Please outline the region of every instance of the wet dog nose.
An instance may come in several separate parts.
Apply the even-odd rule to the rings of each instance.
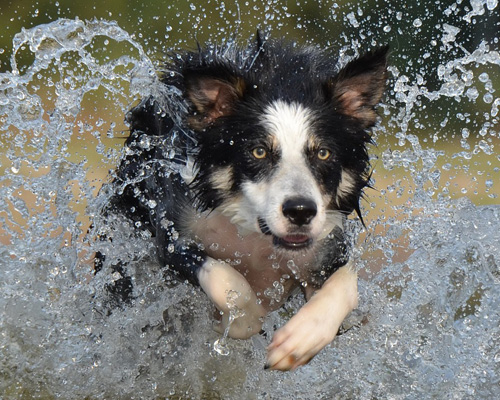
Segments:
[[[317,213],[317,207],[315,202],[309,199],[300,197],[298,198],[293,198],[285,201],[282,206],[282,211],[284,216],[291,222],[296,225],[300,226],[308,224],[314,218]]]

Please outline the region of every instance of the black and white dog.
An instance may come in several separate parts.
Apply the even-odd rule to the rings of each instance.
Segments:
[[[299,288],[304,292],[307,302],[288,323],[276,332],[268,349],[266,368],[288,370],[305,364],[335,337],[343,320],[357,305],[357,275],[348,260],[348,247],[343,232],[345,217],[353,211],[359,212],[359,199],[369,180],[369,160],[366,147],[371,141],[369,130],[376,122],[375,108],[384,92],[388,48],[381,48],[356,59],[339,69],[335,58],[316,49],[263,40],[259,35],[247,48],[239,48],[234,44],[175,54],[161,78],[162,82],[183,97],[185,111],[176,119],[168,111],[168,98],[147,98],[129,113],[131,133],[113,185],[117,188],[107,211],[125,215],[155,237],[160,262],[176,272],[179,277],[200,285],[222,315],[220,330],[229,329],[229,337],[247,338],[259,332],[266,314],[282,305],[293,291]],[[130,285],[121,288],[130,292]]]

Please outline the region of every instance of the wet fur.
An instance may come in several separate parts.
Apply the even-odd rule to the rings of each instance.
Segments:
[[[369,130],[376,122],[375,108],[383,93],[386,77],[387,48],[382,48],[356,59],[339,69],[335,57],[316,49],[269,41],[259,37],[245,49],[232,44],[220,47],[212,46],[192,52],[177,53],[165,66],[162,83],[178,89],[186,110],[173,115],[165,98],[147,98],[128,114],[131,132],[113,187],[118,188],[105,212],[124,214],[155,237],[159,261],[183,279],[199,284],[222,313],[221,331],[227,326],[231,311],[242,314],[230,327],[230,337],[246,338],[260,331],[263,319],[268,312],[281,306],[291,292],[300,287],[309,301],[290,321],[276,333],[270,346],[266,367],[287,370],[306,363],[334,338],[343,319],[357,304],[356,274],[348,261],[348,247],[343,234],[343,218],[353,211],[359,213],[359,200],[369,180],[369,162],[367,146],[371,141]],[[281,293],[273,293],[277,283]]]

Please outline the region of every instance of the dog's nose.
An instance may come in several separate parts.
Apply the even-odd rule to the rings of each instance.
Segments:
[[[302,198],[298,197],[287,200],[283,203],[282,208],[283,215],[291,222],[296,225],[300,226],[305,225],[310,223],[317,213],[317,207],[315,202],[311,200],[306,198]]]

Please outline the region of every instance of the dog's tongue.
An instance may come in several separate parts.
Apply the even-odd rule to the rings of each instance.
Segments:
[[[309,239],[307,235],[302,235],[298,234],[300,235],[288,235],[282,238],[282,240],[288,244],[292,245],[296,244],[297,245],[303,244],[309,241]]]
[[[275,236],[274,235],[273,241],[274,245],[290,249],[298,249],[305,248],[310,245],[311,239],[307,235],[299,234],[289,235],[280,238]]]

